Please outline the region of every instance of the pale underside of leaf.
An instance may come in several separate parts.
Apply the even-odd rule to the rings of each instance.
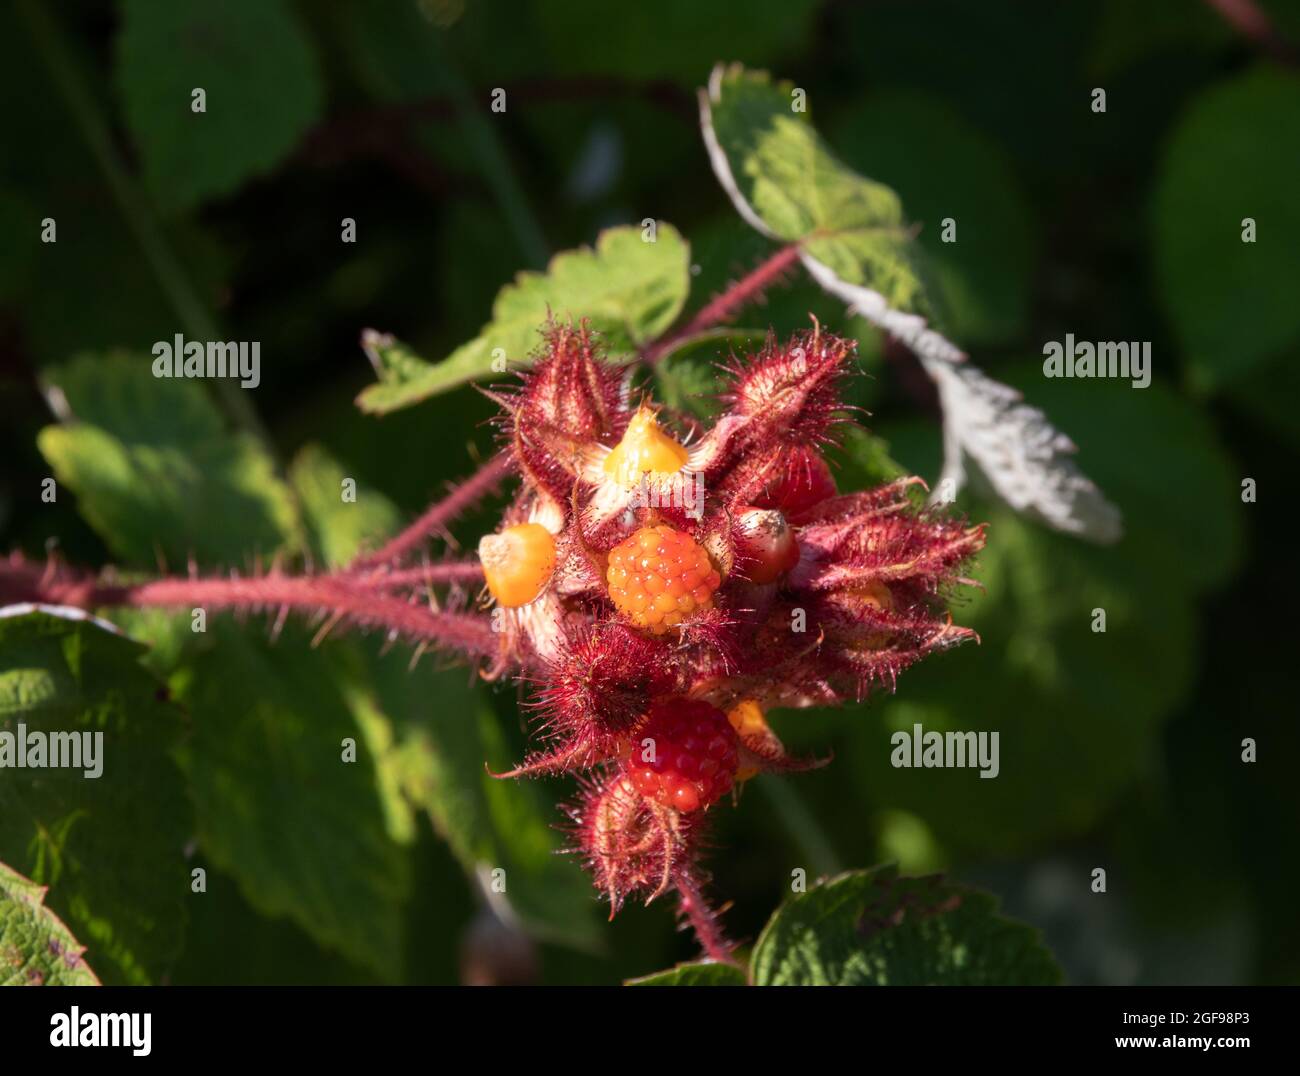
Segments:
[[[938,387],[944,416],[944,466],[933,499],[952,499],[965,481],[964,455],[973,459],[1000,496],[1016,510],[1039,519],[1055,529],[1101,543],[1113,543],[1122,536],[1121,512],[1074,463],[1075,444],[1063,433],[1054,427],[1042,411],[1023,402],[1019,392],[987,376],[972,364],[955,365],[924,357],[921,363]]]
[[[803,262],[820,286],[848,303],[850,313],[859,313],[910,347],[938,389],[943,415],[944,464],[931,501],[951,501],[966,483],[965,457],[974,460],[999,496],[1018,511],[1031,515],[1057,530],[1102,543],[1116,542],[1122,534],[1121,513],[1072,460],[1077,449],[1069,437],[1054,427],[1043,412],[1024,403],[1020,393],[985,374],[919,317],[890,309],[877,292],[844,282],[805,254]]]
[[[967,354],[930,326],[924,317],[892,308],[882,294],[870,288],[844,281],[829,267],[804,251],[800,259],[811,276],[827,292],[845,301],[850,314],[858,314],[904,344],[920,358],[951,364],[965,362]]]

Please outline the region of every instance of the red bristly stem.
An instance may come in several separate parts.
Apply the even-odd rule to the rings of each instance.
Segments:
[[[358,575],[368,585],[385,589],[422,586],[426,584],[464,582],[482,582],[484,577],[481,563],[477,561],[435,563],[416,568],[385,570],[381,567]]]
[[[297,612],[324,613],[352,624],[399,633],[407,638],[461,651],[469,656],[490,657],[497,653],[500,641],[486,617],[432,610],[423,604],[384,594],[368,583],[345,575],[290,576],[274,574],[244,578],[194,578],[172,577],[131,584],[107,583],[86,577],[11,561],[0,565],[0,603],[28,601],[95,609],[104,607],[237,609],[286,608]]]
[[[685,326],[666,335],[646,348],[642,358],[651,365],[683,341],[734,316],[742,307],[755,300],[798,260],[800,246],[796,243],[781,248],[741,279],[732,284],[698,311]]]
[[[376,552],[358,557],[350,566],[351,570],[356,571],[396,562],[442,529],[460,513],[485,496],[491,493],[510,471],[513,464],[508,454],[499,452],[473,475],[452,489],[446,497],[430,506],[420,517]]]
[[[716,915],[703,896],[696,881],[687,870],[674,873],[673,881],[678,894],[679,909],[692,928],[705,954],[711,959],[722,963],[739,964],[732,952],[732,945],[721,931]]]
[[[337,623],[380,629],[416,642],[457,650],[471,657],[493,657],[499,652],[499,638],[486,617],[437,610],[394,591],[440,583],[481,581],[481,565],[471,561],[433,563],[411,568],[397,567],[401,558],[494,488],[511,469],[509,457],[500,453],[374,554],[357,558],[349,568],[340,572],[291,576],[277,571],[245,577],[168,577],[136,583],[104,582],[87,573],[71,571],[52,562],[39,567],[14,556],[0,564],[0,604],[25,601],[87,608],[136,607],[230,609],[278,609],[327,616],[322,635]]]

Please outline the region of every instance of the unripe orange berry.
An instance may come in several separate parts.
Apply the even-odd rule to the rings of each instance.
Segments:
[[[772,735],[760,705],[756,699],[744,699],[734,705],[727,713],[728,720],[742,741],[767,738]],[[737,784],[749,780],[760,772],[757,767],[743,766],[737,770],[736,778]]]
[[[892,594],[887,585],[877,580],[851,591],[852,595],[862,601],[874,610],[889,612],[893,610],[894,604]]]
[[[775,509],[745,508],[738,513],[734,530],[739,573],[752,582],[763,584],[774,582],[791,569],[799,561],[799,548],[792,529],[781,512]]]
[[[543,525],[530,522],[507,527],[501,533],[486,535],[480,540],[479,554],[489,592],[501,606],[512,608],[526,605],[539,595],[551,577],[556,565],[556,549],[554,537]]]
[[[613,480],[626,488],[635,487],[640,481],[643,474],[675,474],[688,461],[689,455],[685,448],[660,428],[653,412],[643,406],[632,418],[619,444],[612,449],[604,461],[602,470]]]
[[[711,609],[711,597],[721,582],[720,575],[713,567],[706,550],[685,533],[662,526],[641,528],[609,553],[607,575],[610,598],[618,609],[636,625],[658,635],[663,634],[697,611]]]

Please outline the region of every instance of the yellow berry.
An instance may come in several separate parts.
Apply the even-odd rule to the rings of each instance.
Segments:
[[[661,430],[652,411],[642,406],[632,418],[619,444],[610,451],[603,464],[604,473],[620,485],[628,489],[637,485],[644,474],[670,474],[678,472],[689,459],[687,449]]]
[[[757,739],[763,740],[772,735],[762,709],[757,700],[745,699],[735,704],[727,713],[728,720],[742,741]],[[736,782],[746,781],[761,772],[757,767],[741,766],[736,775]]]
[[[479,543],[479,555],[489,591],[500,605],[511,608],[528,604],[539,595],[551,577],[556,564],[556,550],[554,538],[545,527],[537,523],[526,523],[508,527],[498,534],[485,535]]]
[[[660,636],[694,613],[712,607],[711,597],[722,581],[709,558],[707,551],[687,534],[662,526],[641,528],[610,552],[606,577],[610,596],[617,609],[638,626]]]

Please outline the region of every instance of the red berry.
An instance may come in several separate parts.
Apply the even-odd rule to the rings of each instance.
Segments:
[[[803,513],[837,493],[835,482],[829,467],[816,450],[806,446],[799,446],[785,451],[778,474],[753,502],[758,507],[779,509],[789,519],[796,519]]]
[[[733,531],[738,570],[743,577],[755,583],[765,584],[774,582],[791,569],[799,561],[799,548],[792,529],[781,512],[774,509],[742,508],[737,515]]]
[[[622,753],[624,771],[637,791],[649,799],[682,812],[690,812],[710,806],[732,788],[738,765],[738,738],[726,714],[705,702],[676,697],[656,701],[651,707],[641,728],[626,742]]]

